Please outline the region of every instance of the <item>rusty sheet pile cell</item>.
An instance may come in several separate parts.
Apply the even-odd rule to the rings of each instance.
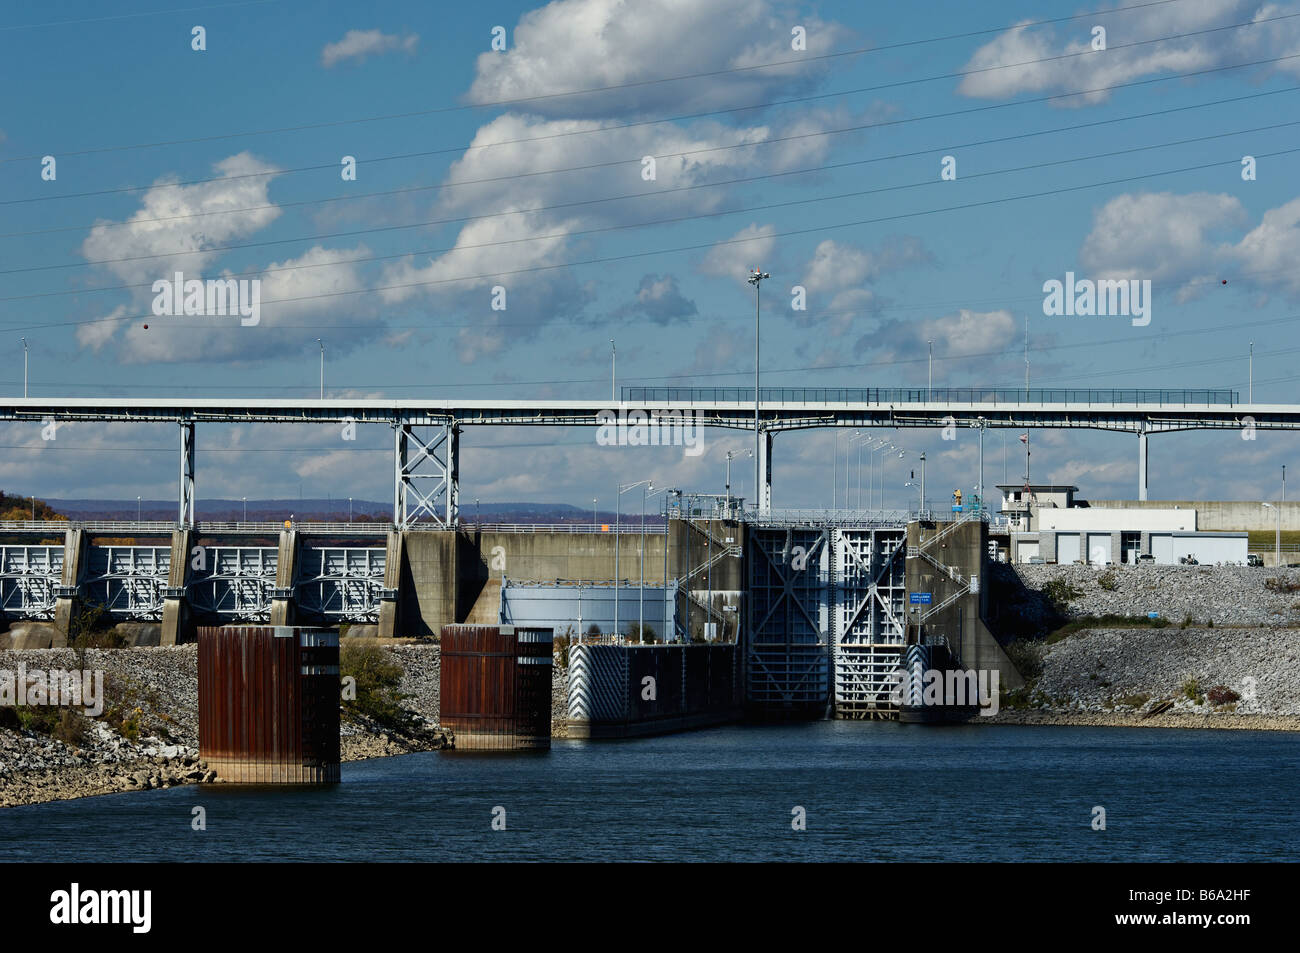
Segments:
[[[440,724],[454,732],[456,750],[502,750],[545,749],[550,747],[553,629],[506,626],[446,625],[441,633]]]
[[[201,756],[223,781],[286,784],[334,783],[340,781],[340,693],[338,630],[287,626],[224,626],[199,628],[199,703]]]

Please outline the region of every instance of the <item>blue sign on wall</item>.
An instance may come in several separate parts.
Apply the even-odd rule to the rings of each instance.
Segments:
[[[932,594],[927,592],[923,593],[909,593],[909,604],[925,604],[927,605],[932,603]]]

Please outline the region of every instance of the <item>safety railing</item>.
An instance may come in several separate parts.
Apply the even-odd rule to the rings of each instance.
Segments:
[[[769,387],[759,389],[762,403],[823,404],[851,403],[872,404],[924,404],[973,403],[1014,405],[1039,404],[1121,405],[1138,404],[1166,407],[1206,406],[1232,406],[1238,403],[1239,392],[1227,389],[1155,389],[1137,388],[1115,389],[997,388],[828,388]],[[623,401],[633,403],[663,402],[754,403],[754,389],[742,387],[658,387],[626,386],[622,388]]]

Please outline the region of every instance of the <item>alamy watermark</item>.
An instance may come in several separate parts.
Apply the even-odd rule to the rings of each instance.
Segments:
[[[704,451],[703,436],[705,423],[703,411],[645,410],[621,408],[617,411],[601,410],[596,417],[597,428],[596,441],[599,446],[684,446],[686,456],[698,456]]]
[[[1042,289],[1044,293],[1043,312],[1045,316],[1130,316],[1132,325],[1139,327],[1149,325],[1151,318],[1151,279],[1104,279],[1096,281],[1089,279],[1076,280],[1073,271],[1067,271],[1064,282],[1052,278],[1044,283]]]
[[[92,717],[100,716],[104,711],[103,670],[52,670],[28,669],[25,662],[20,662],[16,671],[0,668],[0,707],[47,706],[83,708],[85,714]]]
[[[172,279],[159,279],[153,283],[152,290],[155,295],[152,305],[152,313],[156,316],[241,316],[240,325],[247,327],[260,323],[261,279],[185,279],[183,272],[177,271]]]
[[[1000,673],[998,669],[963,670],[957,669],[941,670],[937,669],[911,670],[901,667],[892,672],[890,678],[891,683],[890,700],[895,706],[930,706],[979,707],[981,716],[995,716],[1000,709]]]

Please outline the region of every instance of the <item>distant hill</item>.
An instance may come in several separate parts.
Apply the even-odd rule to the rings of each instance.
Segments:
[[[64,518],[57,509],[51,506],[48,501],[7,495],[0,490],[0,521],[45,520],[55,520]]]

